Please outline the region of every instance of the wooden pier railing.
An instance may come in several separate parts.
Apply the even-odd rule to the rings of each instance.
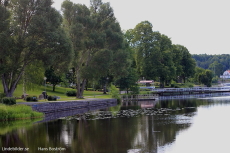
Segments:
[[[137,95],[122,95],[121,98],[123,101],[132,100],[155,100],[159,98],[160,97],[156,94],[139,94]]]

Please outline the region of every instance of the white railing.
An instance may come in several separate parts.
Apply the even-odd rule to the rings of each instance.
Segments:
[[[121,98],[124,99],[130,99],[128,100],[135,99],[158,99],[159,96],[156,94],[140,94],[136,95],[122,95]]]
[[[230,91],[230,88],[228,87],[201,87],[197,88],[156,88],[151,91],[160,92],[190,92],[194,91],[192,92],[201,91]]]

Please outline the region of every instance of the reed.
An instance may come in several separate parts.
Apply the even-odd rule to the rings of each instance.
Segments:
[[[15,105],[7,106],[9,105],[0,104],[0,120],[11,120],[26,119],[37,118],[41,117],[40,118],[44,116],[44,114],[39,112],[33,111],[31,107],[30,106],[22,105]]]

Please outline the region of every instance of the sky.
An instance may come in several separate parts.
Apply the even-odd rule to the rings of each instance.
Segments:
[[[102,0],[102,2],[109,2],[114,11],[115,16],[120,24],[122,30],[134,29],[137,24],[143,21],[149,21],[153,26],[153,31],[158,31],[162,34],[167,35],[171,40],[173,44],[177,44],[185,46],[191,54],[230,54],[230,11],[229,7],[230,5],[230,1],[226,0]],[[61,10],[61,4],[64,0],[53,0],[54,2],[53,6],[58,10]],[[84,4],[89,7],[90,0],[71,0],[72,2],[77,3]]]

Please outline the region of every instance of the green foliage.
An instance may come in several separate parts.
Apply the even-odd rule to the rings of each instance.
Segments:
[[[46,82],[48,82],[52,84],[53,86],[53,91],[55,91],[55,86],[60,83],[62,82],[62,80],[60,74],[58,76],[57,71],[56,73],[53,66],[50,67],[50,68],[45,71],[45,75],[47,79]]]
[[[202,68],[197,67],[196,70],[196,72],[194,76],[194,81],[199,83],[202,84],[206,85],[207,87],[211,87],[213,75],[213,72],[210,70],[206,70]]]
[[[0,101],[1,103],[1,99],[5,97],[6,97],[5,93],[0,93]]]
[[[219,77],[218,76],[214,76],[212,79],[212,83],[218,83]]]
[[[118,73],[122,75],[128,72],[126,70],[127,62],[127,54],[124,50],[123,37],[119,23],[117,22],[112,9],[109,3],[104,3],[100,1],[96,0],[92,0],[90,8],[88,8],[84,5],[80,4],[75,4],[71,1],[65,0],[62,4],[62,8],[64,19],[64,24],[66,31],[69,35],[74,49],[74,59],[73,66],[75,69],[77,89],[77,97],[82,98],[84,89],[87,81],[85,80],[89,80],[98,79],[110,75],[118,75]]]
[[[173,45],[169,37],[165,35],[158,32],[154,32],[152,29],[153,27],[151,23],[147,21],[144,21],[138,24],[137,24],[135,28],[127,31],[125,37],[130,44],[131,47],[135,50],[135,54],[137,70],[140,76],[146,79],[151,79],[158,80],[159,78],[160,83],[160,87],[162,87],[166,84],[172,80],[176,80],[176,78],[181,77],[185,81],[186,78],[193,76],[195,67],[195,63],[186,47],[179,45]]]
[[[116,81],[116,84],[119,86],[120,90],[126,90],[128,92],[130,89],[132,92],[133,88],[134,90],[136,89],[131,87],[136,86],[136,82],[138,81],[138,75],[136,71],[136,69],[131,67],[132,68],[127,68],[129,72],[129,73],[126,77],[122,77]]]
[[[152,90],[148,89],[142,88],[144,89],[139,89],[139,91],[150,91]]]
[[[26,92],[28,90],[34,90],[40,86],[42,84],[44,84],[44,79],[43,81],[44,75],[44,70],[45,72],[44,66],[42,61],[40,61],[36,60],[31,63],[31,64],[26,67],[24,73],[23,73],[21,81],[20,80],[19,84],[23,84],[24,83],[25,88]]]
[[[132,94],[139,94],[140,93],[139,88],[139,86],[137,84],[131,87],[130,86],[130,90],[132,91]]]
[[[2,121],[0,122],[0,126],[1,132],[0,130],[0,135],[4,135],[14,130],[27,127],[32,127],[34,122],[37,122],[42,120],[41,118],[37,118],[35,119],[19,120],[14,120]]]
[[[197,66],[202,68],[205,69],[209,69],[213,71],[214,71],[214,66],[215,64],[216,75],[221,74],[226,70],[230,68],[230,54],[213,55],[201,54],[197,55],[199,54],[195,54],[191,56],[196,60]],[[223,70],[222,73],[218,72],[222,69]]]
[[[218,61],[215,61],[211,64],[210,64],[208,69],[213,71],[214,75],[215,76],[219,76],[223,74],[224,70],[223,69],[223,65],[222,64],[217,62]]]
[[[2,103],[8,105],[15,105],[16,103],[16,99],[14,98],[9,97],[5,97],[3,98],[2,99]]]
[[[211,87],[212,81],[213,76],[212,71],[208,70],[205,70],[205,71],[199,74],[199,78],[201,83],[202,83],[208,87]]]
[[[68,96],[76,96],[76,91],[67,91],[66,94]]]
[[[118,99],[119,101],[120,98],[119,93],[119,89],[117,89],[115,85],[111,85],[109,89],[110,91],[111,96],[112,94],[112,98]]]
[[[195,69],[196,65],[195,60],[194,60],[186,47],[179,45],[174,45],[174,51],[175,51],[179,52],[179,56],[178,53],[174,55],[174,59],[177,60],[178,62],[177,69],[176,79],[178,79],[178,77],[184,80],[184,84],[186,80],[186,78],[193,77],[194,73],[195,73]],[[182,58],[178,61],[178,59],[177,58]]]
[[[14,0],[12,1],[8,1],[10,4],[3,8],[9,15],[5,16],[0,22],[5,22],[6,27],[0,30],[0,36],[2,36],[0,42],[1,49],[0,54],[1,55],[0,60],[1,61],[0,66],[1,73],[3,86],[7,97],[12,97],[15,90],[22,76],[23,72],[29,72],[36,74],[37,71],[41,72],[40,70],[36,71],[36,69],[29,69],[34,67],[30,65],[36,65],[36,62],[42,61],[45,65],[58,65],[61,61],[67,57],[71,57],[70,53],[72,47],[70,43],[69,39],[63,39],[66,38],[66,34],[61,26],[62,21],[62,17],[60,13],[52,7],[52,0],[38,1],[34,1],[28,0],[24,1],[20,0]],[[1,15],[4,12],[0,12]],[[67,59],[66,62],[70,62]],[[36,78],[37,76],[33,76]]]
[[[15,105],[9,106],[1,104],[0,105],[0,120],[9,120],[24,119],[28,119],[36,117],[42,117],[44,116],[43,113],[33,111],[31,107],[30,106],[22,105]]]
[[[173,83],[172,82],[171,87],[178,88],[190,88],[194,87],[194,84],[189,82],[185,82],[187,83]]]
[[[38,100],[37,96],[28,96],[26,97],[26,101],[30,102],[29,101],[37,102]]]
[[[56,101],[57,99],[57,97],[55,96],[48,96],[48,101]]]

